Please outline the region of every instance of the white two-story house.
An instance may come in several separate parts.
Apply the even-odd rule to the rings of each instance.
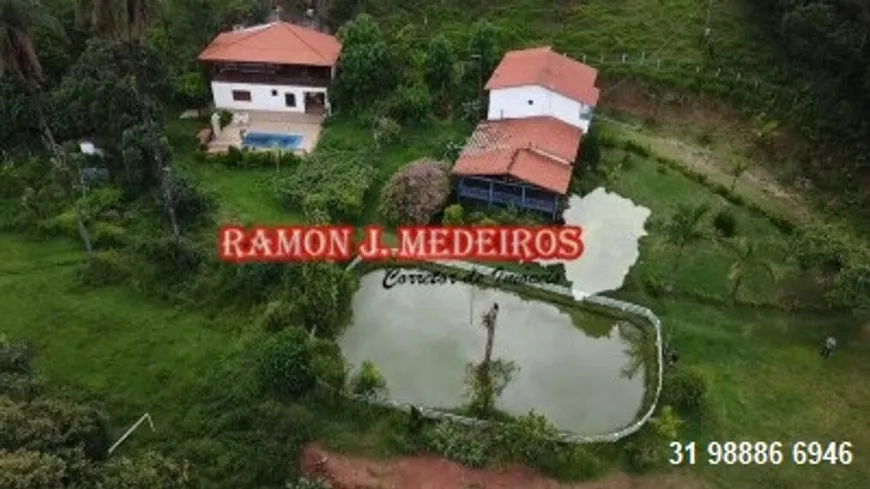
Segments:
[[[537,48],[508,52],[498,66],[485,87],[489,92],[488,120],[496,120],[543,116],[553,117],[587,132],[600,95],[599,89],[595,86],[598,73],[594,68],[555,52],[549,47]]]
[[[596,87],[597,71],[593,68],[555,52],[549,46],[508,52],[497,67],[485,87],[489,94],[488,118],[478,125],[452,168],[452,173],[457,179],[457,195],[463,200],[515,206],[521,209],[541,212],[556,218],[569,191],[575,162],[580,154],[583,136],[587,134],[601,91]]]
[[[236,111],[250,111],[320,113],[329,112],[328,86],[336,74],[336,65],[342,46],[335,37],[312,29],[280,21],[268,24],[221,33],[199,55],[198,60],[210,69],[211,87],[215,108]]]

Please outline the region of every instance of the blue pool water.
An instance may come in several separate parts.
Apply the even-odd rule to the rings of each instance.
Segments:
[[[302,140],[302,136],[297,134],[261,133],[263,132],[247,132],[243,139],[243,146],[247,147],[256,148],[294,149],[298,148]]]

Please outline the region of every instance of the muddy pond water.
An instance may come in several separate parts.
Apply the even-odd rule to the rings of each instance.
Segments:
[[[384,288],[385,269],[364,274],[353,298],[353,321],[339,341],[344,357],[356,368],[366,359],[374,362],[386,379],[389,397],[398,401],[440,408],[456,408],[467,404],[465,384],[466,364],[479,362],[483,357],[486,335],[479,318],[494,303],[500,304],[493,357],[513,361],[519,368],[498,401],[499,408],[514,415],[526,414],[533,409],[547,417],[557,428],[584,435],[603,434],[623,427],[635,420],[644,397],[644,370],[637,346],[640,336],[635,326],[573,308],[558,307],[547,302],[525,299],[512,292],[462,283],[397,285],[391,288]],[[401,273],[428,273],[409,269]]]

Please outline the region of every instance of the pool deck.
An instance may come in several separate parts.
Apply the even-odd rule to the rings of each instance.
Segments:
[[[241,130],[244,129],[248,132],[299,134],[302,138],[299,147],[294,150],[297,154],[306,154],[312,152],[320,137],[322,123],[324,119],[323,115],[313,114],[269,112],[247,111],[248,119],[247,124],[240,124],[235,121],[228,125],[210,142],[208,152],[213,153],[226,152],[230,146],[242,148]]]

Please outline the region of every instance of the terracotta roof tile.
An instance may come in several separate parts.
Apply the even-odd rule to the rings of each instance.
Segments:
[[[532,117],[532,118],[486,121],[479,124],[467,143],[452,169],[453,175],[468,175],[511,176],[548,190],[562,194],[566,193],[570,183],[573,164],[580,144],[581,130],[552,117]]]
[[[487,90],[533,85],[541,86],[569,98],[592,106],[596,106],[601,93],[595,85],[598,73],[594,68],[555,52],[549,47],[535,48],[508,52],[504,57],[485,86]]]
[[[240,30],[221,33],[212,42],[197,58],[201,61],[245,62],[320,66],[332,66],[336,64],[341,48],[340,42],[333,36],[311,29],[284,22],[277,22]]]

